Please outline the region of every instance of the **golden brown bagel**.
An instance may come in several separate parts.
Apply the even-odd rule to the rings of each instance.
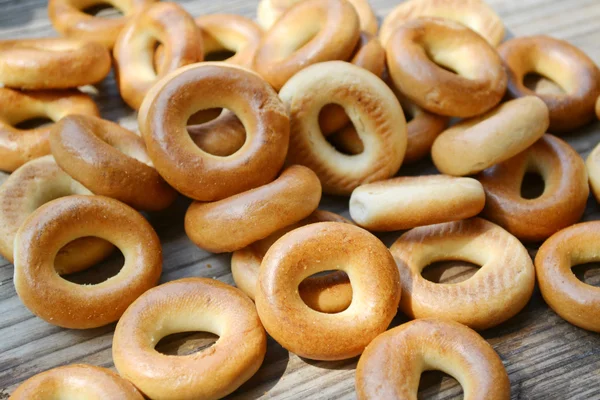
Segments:
[[[430,370],[439,370],[454,377],[462,386],[465,400],[510,400],[510,383],[507,373],[499,356],[487,342],[474,331],[465,326],[450,320],[436,319],[418,319],[392,329],[380,335],[369,344],[359,360],[356,373],[356,392],[359,400],[380,399],[416,399],[421,373]]]
[[[267,251],[273,243],[286,233],[305,225],[320,222],[331,222],[352,223],[341,216],[331,212],[319,210],[315,210],[312,214],[300,221],[285,227],[277,231],[265,238],[257,241],[248,246],[233,253],[231,261],[231,270],[236,286],[254,300],[257,288],[260,265]],[[300,296],[305,303],[314,310],[325,313],[336,313],[345,310],[350,304],[352,300],[352,288],[346,274],[340,271],[336,271],[326,275],[317,277],[309,277],[299,285]]]
[[[164,284],[148,291],[130,306],[119,321],[114,334],[112,353],[115,366],[121,375],[135,384],[144,394],[153,399],[194,400],[219,399],[234,391],[257,371],[262,363],[266,350],[266,336],[252,301],[239,290],[216,280],[203,278],[186,278]],[[154,347],[164,336],[187,331],[207,331],[217,334],[219,338],[210,349],[188,355],[175,357],[157,352]]]
[[[203,60],[203,49],[201,32],[191,16],[180,6],[175,3],[155,3],[134,16],[125,26],[118,37],[113,50],[118,86],[123,99],[132,109],[139,109],[144,97],[148,91],[160,78],[182,66],[198,62]],[[153,62],[153,54],[154,46],[157,41],[163,44],[164,50],[164,56],[160,67],[155,70]]]
[[[340,61],[332,61],[307,67],[287,82],[280,92],[280,97],[289,109],[291,118],[290,143],[287,159],[288,163],[305,165],[313,169],[321,181],[324,192],[332,194],[349,195],[353,189],[361,184],[389,178],[397,172],[402,162],[406,147],[406,124],[400,104],[394,94],[380,78],[373,74],[352,64]],[[358,135],[364,144],[364,150],[361,154],[350,156],[339,152],[326,141],[318,124],[318,114],[324,106],[335,102],[343,107],[358,131]]]
[[[572,131],[590,122],[594,117],[594,104],[600,93],[600,71],[593,61],[582,51],[567,42],[541,35],[537,36],[514,38],[502,44],[497,50],[506,64],[508,75],[508,93],[513,97],[518,97],[534,95],[540,97],[546,104],[550,111],[550,125],[549,132],[554,133],[560,133]],[[550,79],[560,86],[566,93],[542,93],[533,91],[524,85],[524,77],[530,73],[535,73]]]
[[[11,395],[10,400],[32,400],[82,398],[89,400],[118,399],[123,400],[143,400],[143,397],[132,384],[108,369],[84,364],[74,364],[51,369],[36,375],[23,382]]]
[[[596,114],[599,120],[600,118],[600,96],[599,96],[597,101],[596,104]]]
[[[398,271],[388,250],[376,237],[363,229],[350,224],[334,222],[322,222],[304,226],[287,233],[275,242],[266,253],[260,268],[258,289],[256,295],[256,307],[261,320],[268,333],[286,349],[302,357],[321,360],[337,360],[350,358],[359,355],[370,341],[386,330],[397,311],[400,289]],[[353,298],[348,308],[334,315],[317,312],[306,305],[300,296],[298,288],[302,281],[312,275],[333,268],[346,272],[352,284]]]
[[[541,241],[560,230],[579,221],[585,210],[589,192],[588,179],[584,162],[580,155],[567,143],[554,136],[546,134],[531,147],[508,160],[482,172],[478,177],[486,193],[486,205],[483,213],[487,218],[503,227],[522,241]],[[531,199],[523,198],[521,194],[522,181],[527,172],[539,173],[544,181],[544,191],[539,197]]]
[[[226,63],[201,63],[178,69],[164,78],[155,85],[146,98],[137,117],[150,156],[157,170],[175,189],[187,196],[200,201],[216,201],[268,183],[275,177],[283,165],[289,141],[289,119],[287,110],[273,89],[256,74],[249,70]],[[208,109],[217,106],[226,107],[237,115],[246,129],[246,139],[243,146],[229,157],[217,157],[197,148],[186,129],[186,123],[190,115],[199,110]]]
[[[280,177],[268,184],[212,203],[192,202],[185,215],[185,230],[188,236],[198,247],[216,253],[229,252],[243,248],[270,235],[275,232],[308,216],[317,208],[321,197],[321,185],[316,175],[308,168],[296,164],[284,170]]]
[[[395,87],[413,102],[433,113],[453,117],[472,117],[488,111],[500,102],[506,90],[507,78],[502,62],[495,49],[476,33],[463,25],[454,21],[435,18],[421,18],[406,22],[394,31],[386,46],[386,56],[389,72]]]
[[[536,255],[535,260],[536,271],[539,285],[543,297],[546,302],[560,317],[577,326],[591,331],[600,332],[600,288],[589,285],[579,280],[572,271],[572,266],[599,261],[598,244],[600,237],[600,222],[593,221],[573,225],[556,233],[543,243]]]
[[[349,59],[359,40],[360,32],[358,17],[352,5],[345,0],[305,0],[294,5],[264,34],[253,62],[253,68],[278,91],[291,77],[304,68],[313,64],[333,60],[345,60]]]
[[[88,96],[77,91],[53,91],[23,92],[6,88],[0,88],[0,170],[11,172],[25,163],[35,158],[50,154],[49,137],[51,126],[42,126],[32,129],[21,129],[17,127],[18,123],[37,118],[47,118],[56,122],[67,115],[76,114],[99,116],[99,111],[93,100]]]
[[[188,125],[187,129],[193,141],[201,150],[214,155],[223,157],[232,155],[244,145],[246,138],[246,131],[243,124],[235,114],[231,112],[226,112],[212,120],[204,123],[193,125]]]
[[[168,207],[175,199],[177,194],[164,180],[153,167],[147,153],[143,139],[131,132],[112,122],[95,117],[79,115],[65,117],[53,126],[50,141],[52,153],[61,168],[95,194],[114,198],[141,210],[157,211]]]
[[[14,283],[17,294],[26,307],[36,315],[51,324],[74,329],[85,329],[98,327],[117,321],[129,305],[144,292],[158,283],[162,268],[162,253],[159,239],[152,227],[138,212],[118,201],[106,197],[73,195],[50,201],[33,212],[18,230],[14,243]],[[54,257],[61,248],[73,240],[91,236],[103,239],[116,245],[123,253],[126,261],[118,274],[101,283],[90,285],[78,285],[62,278],[55,272]]]
[[[586,168],[588,176],[590,187],[594,196],[599,203],[600,201],[600,142],[592,151],[589,155],[586,160]]]
[[[548,127],[549,122],[548,109],[540,99],[533,96],[529,96],[503,103],[487,113],[471,119],[461,121],[440,134],[434,142],[431,151],[432,158],[435,165],[440,172],[451,175],[460,176],[471,175],[508,159],[525,150],[542,137]]]
[[[401,236],[390,248],[399,269],[402,289],[401,310],[411,318],[428,318],[435,317],[451,319],[478,330],[490,328],[507,320],[520,311],[530,299],[534,288],[535,274],[531,259],[525,247],[512,235],[500,227],[483,219],[475,218],[466,220],[414,228]],[[474,275],[465,281],[453,284],[440,284],[429,281],[422,277],[421,273],[425,267],[434,262],[444,260],[463,260],[482,266]]]

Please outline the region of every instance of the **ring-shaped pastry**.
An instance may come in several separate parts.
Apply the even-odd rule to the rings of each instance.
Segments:
[[[600,142],[592,151],[588,156],[586,160],[586,168],[588,176],[589,182],[590,187],[594,196],[599,203],[600,201]]]

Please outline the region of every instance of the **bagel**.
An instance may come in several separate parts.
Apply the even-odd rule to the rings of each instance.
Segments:
[[[422,372],[430,370],[439,370],[456,378],[463,388],[464,399],[471,400],[479,399],[500,400],[510,400],[510,381],[500,357],[486,341],[474,331],[456,322],[440,319],[421,319],[409,322],[385,332],[373,340],[367,347],[359,360],[356,372],[356,392],[359,400],[378,399],[416,399]]]
[[[383,243],[369,232],[350,224],[334,222],[322,222],[303,226],[284,235],[271,246],[265,255],[261,265],[256,295],[256,307],[260,318],[267,332],[286,349],[302,357],[320,360],[337,360],[350,358],[359,355],[376,336],[385,331],[396,313],[400,294],[399,276],[392,257]],[[352,284],[353,298],[348,308],[334,315],[317,312],[306,305],[300,296],[298,288],[301,282],[312,274],[335,268],[346,272]]]
[[[139,388],[144,394],[153,399],[168,399],[189,400],[222,398],[235,390],[258,370],[266,354],[266,336],[253,304],[241,291],[216,280],[203,278],[186,278],[164,284],[148,291],[130,306],[118,322],[113,339],[112,354],[115,365],[120,374]],[[219,338],[210,349],[188,355],[174,357],[157,352],[154,347],[162,337],[186,331],[207,331],[217,334]]]
[[[507,320],[519,312],[528,302],[534,289],[535,275],[533,264],[525,247],[512,235],[497,225],[482,219],[475,218],[467,220],[439,224],[415,228],[402,235],[390,248],[400,272],[400,280],[402,288],[401,310],[411,318],[447,318],[466,325],[474,329],[481,330],[493,327]],[[454,284],[440,284],[429,281],[422,277],[421,273],[425,267],[434,262],[445,260],[465,260],[482,266],[470,279]]]
[[[290,145],[287,157],[287,163],[305,165],[313,169],[321,181],[324,192],[331,194],[348,195],[359,185],[366,183],[389,178],[397,172],[402,162],[406,147],[406,124],[400,104],[394,94],[380,78],[369,72],[352,64],[340,61],[332,61],[311,66],[304,69],[287,82],[280,92],[280,97],[288,107],[291,116]],[[324,137],[318,124],[318,115],[322,108],[331,102],[342,106],[358,131],[358,135],[364,144],[364,151],[360,154],[351,156],[338,152]]]
[[[213,203],[192,202],[185,215],[185,230],[189,238],[200,248],[216,253],[229,252],[243,248],[270,235],[275,232],[308,216],[317,208],[321,197],[321,185],[316,175],[308,168],[296,165],[287,168],[276,181]]]
[[[231,269],[233,278],[237,286],[254,301],[258,282],[259,269],[265,254],[271,245],[282,236],[288,232],[306,225],[319,222],[331,222],[352,223],[346,219],[334,213],[320,210],[315,210],[312,214],[300,221],[285,227],[258,241],[242,249],[233,252],[231,260]],[[352,289],[347,275],[340,270],[326,275],[317,277],[309,277],[299,285],[300,298],[311,308],[322,313],[336,313],[345,310],[350,304],[352,300]]]
[[[14,240],[14,285],[19,298],[30,311],[50,324],[73,329],[86,329],[98,327],[117,321],[129,305],[144,292],[158,283],[162,268],[162,257],[160,241],[150,224],[135,210],[118,201],[106,197],[73,195],[51,201],[41,206],[29,216],[19,229]],[[78,285],[62,278],[55,272],[54,257],[62,247],[76,239],[91,236],[101,238],[116,245],[123,253],[126,261],[119,273],[103,282],[92,285]]]
[[[588,156],[586,160],[586,168],[588,176],[589,182],[590,187],[594,196],[599,203],[600,201],[600,142],[592,151]]]
[[[246,140],[246,131],[243,124],[235,114],[230,112],[226,112],[210,121],[194,125],[188,125],[187,129],[194,143],[202,150],[213,155],[223,157],[232,155],[242,147]]]
[[[475,32],[457,22],[436,18],[421,18],[406,22],[394,31],[386,46],[386,56],[389,72],[394,85],[403,94],[419,106],[435,114],[463,118],[476,116],[489,110],[499,103],[505,93],[507,84],[507,76],[499,56],[494,48]],[[447,71],[445,67],[455,72]]]
[[[557,133],[570,132],[594,120],[594,108],[596,100],[600,94],[600,71],[593,61],[582,51],[567,42],[542,35],[536,36],[514,38],[504,43],[498,48],[498,52],[504,60],[508,74],[508,94],[515,98],[534,95],[540,97],[546,104],[550,111],[550,133]],[[550,79],[560,86],[566,93],[546,93],[533,91],[524,85],[525,76],[531,73],[536,73]]]
[[[74,364],[59,367],[37,374],[19,385],[9,399],[14,400],[85,398],[90,400],[101,399],[143,400],[143,397],[132,384],[108,369],[84,364]]]
[[[485,114],[474,118],[462,121],[441,133],[434,142],[431,151],[433,161],[437,169],[444,174],[459,176],[470,175],[507,160],[526,149],[542,137],[548,128],[549,120],[548,109],[540,99],[533,96],[520,98],[502,104]]]
[[[349,59],[359,40],[360,32],[358,17],[352,5],[345,0],[305,0],[294,5],[264,34],[253,62],[253,69],[257,72],[277,90],[281,89],[284,84],[295,74],[308,66],[325,61]]]
[[[597,101],[596,104],[596,109],[595,107],[597,117],[598,117],[599,120],[600,118],[600,96],[599,96]]]
[[[255,73],[240,67],[223,63],[200,63],[181,68],[168,75],[156,84],[146,98],[138,115],[139,126],[150,156],[157,170],[165,180],[181,193],[196,200],[211,201],[223,199],[268,183],[276,176],[283,164],[287,152],[289,137],[289,119],[287,110],[273,89]],[[194,112],[215,107],[227,107],[239,117],[246,130],[246,139],[243,146],[235,153],[227,157],[216,157],[196,147],[186,129],[186,122]]]
[[[540,290],[545,301],[560,317],[581,328],[600,333],[600,288],[585,283],[579,280],[572,271],[572,267],[576,265],[600,261],[597,246],[600,235],[600,223],[596,221],[591,221],[570,226],[554,234],[542,244],[535,258],[535,266]]]
[[[477,177],[485,189],[487,201],[483,214],[488,219],[498,224],[522,241],[533,242],[544,240],[554,233],[579,221],[584,213],[589,193],[588,179],[584,162],[580,155],[567,143],[554,136],[546,134],[533,145],[513,158],[484,171]],[[521,194],[522,181],[527,172],[539,173],[544,181],[544,191],[539,197],[532,199],[523,198]]]
[[[65,117],[53,126],[50,138],[51,151],[57,163],[62,169],[95,194],[112,197],[138,209],[154,211],[166,208],[175,200],[177,193],[169,186],[152,166],[142,138],[112,122],[95,117],[79,115]]]

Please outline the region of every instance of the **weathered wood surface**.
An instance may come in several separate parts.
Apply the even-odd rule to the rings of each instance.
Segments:
[[[528,306],[514,318],[497,328],[482,333],[500,355],[510,375],[513,399],[600,399],[600,336],[577,328],[563,321],[547,307],[537,289]],[[79,331],[55,327],[33,316],[19,301],[12,284],[13,266],[0,258],[0,399],[7,397],[19,382],[46,369],[69,363],[89,363],[112,368],[111,345],[114,324],[98,329]],[[321,362],[302,359],[287,352],[270,339],[266,359],[258,373],[230,398],[306,398],[317,399],[354,398],[354,369],[357,359],[335,362]],[[487,0],[503,18],[507,27],[515,35],[548,34],[571,42],[585,51],[600,64],[600,0]],[[181,199],[171,209],[148,217],[160,235],[164,248],[164,265],[163,282],[187,276],[212,277],[233,284],[229,268],[230,255],[212,255],[195,247],[184,234],[182,218],[188,201]],[[45,2],[41,0],[0,0],[0,39],[55,35],[46,15]],[[136,129],[134,114],[120,99],[113,79],[110,77],[97,87],[96,99],[105,118],[120,122],[131,129]],[[194,15],[218,12],[236,13],[253,17],[257,1],[235,0],[211,1],[207,0],[187,0],[180,3]],[[444,399],[461,397],[461,388],[454,380],[436,373],[425,373],[419,394],[424,398]],[[170,354],[185,354],[215,340],[213,335],[198,334],[191,336],[181,335],[160,346],[161,350]],[[584,157],[600,140],[600,124],[596,123],[566,138]],[[600,274],[595,266],[583,266],[576,269],[578,276],[595,285],[600,285]],[[321,207],[347,215],[347,201],[337,198],[324,198]],[[399,174],[416,174],[434,170],[429,160],[415,166],[403,167]],[[384,15],[398,2],[394,0],[371,0],[379,17]],[[598,219],[598,205],[591,197],[584,220]],[[119,268],[119,256],[95,270],[102,276],[102,268]],[[382,237],[389,245],[399,234],[390,234]],[[90,280],[90,273],[85,277],[73,277],[75,281]],[[394,324],[402,322],[404,317],[398,316]],[[452,278],[442,277],[442,282]]]

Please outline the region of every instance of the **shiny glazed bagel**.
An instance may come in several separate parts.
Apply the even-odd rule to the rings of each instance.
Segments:
[[[531,259],[526,249],[514,236],[495,224],[479,218],[459,221],[414,228],[401,236],[390,248],[400,272],[400,280],[402,288],[401,310],[411,318],[448,318],[478,330],[490,328],[507,320],[519,312],[529,300],[534,289],[535,273]],[[421,274],[424,268],[434,262],[446,260],[463,260],[482,266],[479,270],[467,280],[452,284],[438,284],[425,279]]]
[[[471,119],[461,121],[440,134],[434,142],[431,151],[432,158],[436,167],[440,172],[451,175],[460,176],[471,175],[508,159],[525,150],[543,136],[549,124],[549,116],[548,109],[540,99],[533,96],[529,96],[503,103],[487,113]]]
[[[316,63],[333,60],[345,60],[349,59],[359,40],[360,33],[359,22],[356,12],[350,3],[345,0],[304,0],[294,5],[264,34],[254,59],[253,68],[278,91],[294,75],[301,70]]]
[[[547,238],[554,233],[579,221],[585,210],[589,193],[588,178],[584,162],[580,155],[567,143],[554,136],[547,134],[533,145],[513,158],[484,171],[477,178],[482,184],[486,194],[485,217],[498,224],[523,241],[539,241]],[[540,174],[544,182],[544,191],[539,197],[531,199],[523,198],[521,194],[521,188],[524,176],[529,172]]]
[[[23,382],[13,393],[9,399],[14,400],[73,399],[84,398],[90,400],[112,399],[129,400],[143,400],[143,397],[133,385],[109,369],[83,364],[74,364],[51,369],[36,375]]]
[[[261,264],[256,295],[256,307],[261,320],[268,333],[286,349],[302,357],[320,360],[337,360],[350,358],[360,354],[368,343],[385,330],[396,313],[400,294],[400,286],[398,272],[393,259],[384,244],[368,232],[351,224],[334,222],[322,222],[303,226],[284,235],[271,246],[265,255]],[[301,298],[298,287],[307,277],[333,268],[344,271],[348,276],[352,285],[353,298],[348,308],[336,314],[321,313],[310,308]]]
[[[499,56],[494,48],[475,32],[461,24],[453,21],[436,18],[421,18],[408,21],[395,30],[386,45],[386,55],[389,72],[395,87],[416,104],[435,114],[463,118],[476,116],[489,110],[499,103],[505,93],[507,84],[507,76]],[[451,72],[443,68],[449,69],[457,73]]]
[[[600,288],[589,285],[579,280],[572,271],[573,266],[587,263],[596,262],[600,260],[597,248],[600,237],[600,224],[597,220],[573,225],[554,234],[540,247],[535,259],[536,272],[542,296],[546,302],[560,317],[577,326],[591,331],[600,332]]]
[[[229,252],[243,248],[274,233],[280,229],[297,222],[311,214],[318,206],[321,196],[321,185],[316,175],[308,168],[295,164],[283,171],[279,178],[266,185],[212,203],[192,202],[185,215],[185,230],[189,238],[200,248],[216,253]]]
[[[26,307],[36,315],[51,324],[71,329],[86,329],[98,327],[117,321],[129,305],[144,292],[157,284],[162,270],[162,252],[159,239],[152,227],[138,212],[122,203],[106,197],[73,195],[50,201],[32,213],[18,230],[14,243],[14,283],[17,294]],[[79,285],[61,278],[55,270],[54,259],[59,250],[73,240],[91,236],[106,240],[119,248],[125,257],[125,262],[118,274],[101,283],[90,285]]]
[[[26,162],[50,153],[49,136],[51,127],[46,125],[31,129],[21,129],[17,127],[18,123],[37,118],[47,118],[56,122],[67,115],[76,114],[99,116],[99,111],[95,103],[88,95],[75,91],[51,91],[23,92],[6,88],[0,88],[0,170],[12,172]]]
[[[118,322],[113,339],[112,353],[115,365],[120,374],[138,387],[144,394],[153,399],[200,400],[221,398],[234,391],[257,371],[262,363],[266,350],[266,336],[252,301],[239,290],[216,280],[204,278],[185,278],[161,285],[148,291],[130,306]],[[218,335],[219,339],[208,349],[196,353],[176,357],[159,353],[155,348],[160,339],[172,334],[191,331],[207,331]]]
[[[277,231],[267,237],[233,253],[231,261],[231,270],[236,286],[254,300],[258,282],[259,270],[264,256],[273,243],[288,232],[303,226],[320,222],[331,222],[352,223],[341,216],[331,212],[316,209],[312,214],[300,221]],[[300,298],[311,308],[322,313],[336,313],[345,310],[350,304],[352,300],[352,288],[346,274],[340,271],[336,271],[320,277],[309,277],[299,285]]]
[[[139,109],[144,97],[151,87],[161,78],[170,72],[186,65],[198,62],[203,60],[203,44],[200,30],[190,15],[180,6],[175,3],[164,2],[155,4],[147,8],[142,12],[135,15],[125,26],[119,35],[113,51],[118,86],[123,99],[132,109]],[[157,41],[162,43],[164,55],[160,66],[156,69],[160,74],[155,73],[153,53],[154,46]]]
[[[52,153],[61,168],[95,194],[117,199],[137,209],[155,211],[168,207],[175,199],[177,194],[164,180],[153,167],[147,153],[143,139],[131,132],[112,122],[95,117],[79,115],[65,117],[53,126],[50,141]]]
[[[158,172],[177,190],[187,196],[199,201],[216,201],[267,184],[276,176],[283,164],[287,151],[289,139],[289,118],[287,110],[275,91],[254,72],[234,65],[222,63],[200,63],[178,69],[159,81],[148,94],[138,114],[138,122],[150,156]],[[228,157],[219,157],[208,153],[197,147],[187,131],[186,124],[190,116],[199,110],[211,109],[216,106],[227,108],[237,115],[246,129],[246,140],[238,151]]]
[[[287,163],[305,165],[313,169],[321,181],[324,192],[331,194],[348,195],[359,185],[366,183],[389,178],[395,174],[402,163],[407,143],[406,122],[400,105],[393,93],[379,77],[357,66],[341,61],[332,61],[307,67],[287,82],[280,92],[280,97],[290,110],[291,123],[289,151],[287,157]],[[348,155],[338,152],[324,137],[318,123],[318,116],[323,107],[331,102],[342,106],[353,123],[364,146],[364,151],[356,155]]]
[[[537,36],[514,38],[502,44],[497,50],[507,66],[508,78],[508,93],[513,97],[518,97],[535,95],[541,98],[546,104],[550,111],[550,133],[560,133],[572,131],[592,121],[594,117],[594,107],[596,100],[600,94],[600,71],[593,61],[584,52],[567,42],[541,35]],[[535,73],[551,79],[564,90],[565,94],[535,92],[525,86],[524,81],[525,75]]]
[[[482,211],[486,200],[483,188],[477,180],[470,178],[459,178],[441,175],[428,175],[430,176],[400,177],[359,186],[352,193],[349,204],[350,214],[353,220],[360,226],[371,231],[388,231],[405,230],[415,227],[465,219],[475,216]]]
[[[438,319],[417,319],[392,329],[380,335],[369,344],[359,360],[356,372],[356,391],[359,400],[380,399],[416,399],[421,373],[430,370],[439,370],[455,378],[462,386],[465,400],[510,400],[510,381],[501,359],[491,346],[477,333],[465,326],[450,320]]]

